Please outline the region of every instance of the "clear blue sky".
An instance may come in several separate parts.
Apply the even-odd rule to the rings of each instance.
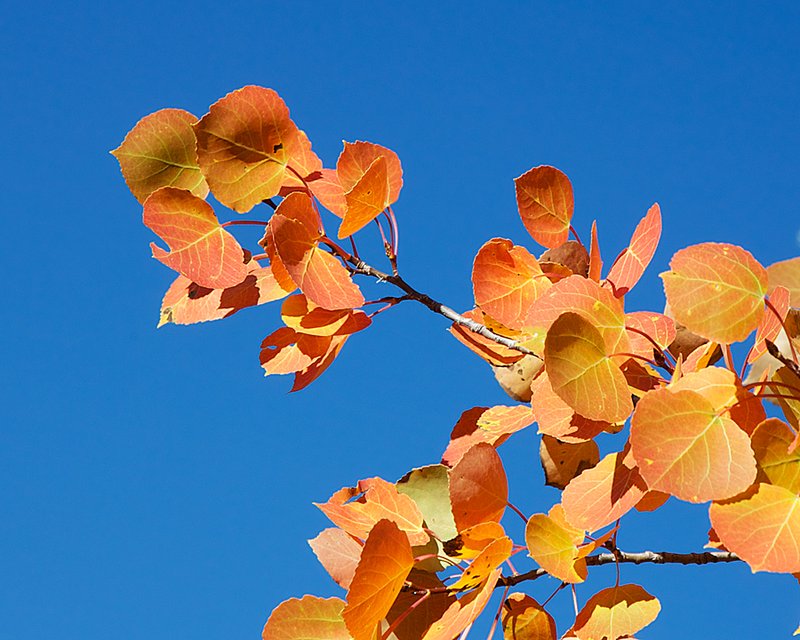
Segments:
[[[419,307],[398,308],[351,341],[332,370],[305,392],[287,396],[288,379],[263,379],[257,360],[259,342],[277,323],[275,307],[246,311],[222,323],[156,329],[160,298],[173,276],[149,256],[151,236],[109,153],[141,116],[168,105],[203,114],[212,101],[247,83],[278,89],[328,166],[334,164],[342,140],[367,139],[396,149],[404,163],[405,185],[397,208],[402,234],[402,268],[408,280],[459,309],[471,305],[471,259],[485,239],[502,235],[533,247],[516,214],[512,178],[535,165],[552,163],[570,175],[576,192],[576,226],[586,235],[595,216],[608,259],[624,246],[634,225],[654,200],[661,203],[666,233],[652,268],[630,301],[631,308],[662,307],[658,277],[675,249],[712,239],[745,245],[765,264],[798,255],[800,7],[796,2],[753,3],[195,2],[9,4],[0,23],[2,209],[6,222],[0,265],[7,278],[0,336],[3,399],[0,406],[0,639],[208,639],[257,638],[269,611],[285,597],[307,593],[340,595],[304,542],[328,525],[311,503],[360,478],[378,475],[394,480],[413,467],[436,461],[461,409],[506,402],[485,366],[446,334],[444,321]],[[623,569],[623,580],[640,581],[663,602],[662,616],[641,638],[786,638],[798,623],[798,588],[788,576],[751,575],[741,566]],[[706,509],[672,503],[664,511],[623,526],[620,542],[627,549],[700,550],[708,526]],[[526,511],[545,510],[558,496],[542,486],[534,434],[525,432],[503,447],[515,501]],[[557,613],[571,607],[563,593],[555,599]],[[598,575],[597,588],[613,581],[613,571]],[[548,593],[553,585],[535,586],[534,596]]]

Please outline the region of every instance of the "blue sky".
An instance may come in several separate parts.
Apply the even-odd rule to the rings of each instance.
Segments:
[[[376,141],[399,152],[406,184],[396,209],[402,232],[402,271],[410,282],[458,309],[471,305],[470,262],[483,241],[498,235],[534,247],[516,213],[512,179],[536,164],[553,164],[570,175],[576,194],[576,227],[585,235],[596,216],[607,259],[624,246],[638,220],[655,200],[661,204],[666,231],[651,269],[629,299],[629,308],[662,308],[659,278],[674,250],[711,239],[743,245],[765,264],[798,255],[800,7],[795,3],[318,3],[302,2],[88,3],[79,1],[7,7],[0,28],[2,208],[7,225],[0,265],[8,276],[6,304],[0,305],[3,393],[0,409],[0,639],[40,638],[55,633],[64,640],[258,637],[269,611],[287,596],[340,595],[305,543],[327,524],[312,503],[365,476],[396,479],[409,469],[437,460],[462,409],[507,402],[485,365],[446,335],[446,323],[420,307],[402,306],[379,317],[371,329],[351,340],[334,368],[304,393],[288,395],[289,380],[263,378],[257,361],[259,341],[277,325],[277,307],[245,311],[223,323],[156,329],[159,302],[172,274],[149,256],[150,234],[109,153],[140,117],[164,106],[182,107],[200,115],[220,96],[248,83],[277,89],[327,165],[333,166],[343,139]],[[622,580],[643,583],[663,604],[662,616],[640,637],[787,637],[798,623],[798,586],[785,576],[756,575],[738,565],[683,568],[625,567]],[[619,543],[626,549],[700,550],[708,526],[706,509],[672,503],[664,510],[624,525]],[[527,512],[546,510],[558,496],[542,486],[534,434],[525,431],[500,450],[511,476],[512,500]],[[572,607],[565,593],[553,600],[557,615]],[[613,571],[598,574],[597,589],[613,581]],[[535,586],[533,596],[547,595],[553,585]]]

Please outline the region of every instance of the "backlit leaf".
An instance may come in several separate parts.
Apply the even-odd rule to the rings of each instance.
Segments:
[[[652,359],[655,345],[664,350],[676,339],[676,329],[674,321],[670,318],[662,314],[651,312],[634,312],[625,314],[625,325],[630,343],[631,352]]]
[[[574,203],[572,185],[565,174],[552,166],[540,166],[532,169],[515,179],[517,206],[524,225],[532,237],[543,246],[556,247],[568,239],[570,224],[574,209]]]
[[[577,616],[573,631],[580,640],[616,640],[623,637],[631,636],[654,621],[662,608],[658,599],[646,592],[640,585],[626,584],[605,589],[592,596]]]
[[[789,573],[800,571],[800,496],[782,487],[761,483],[735,498],[725,502],[713,503],[710,508],[711,524],[725,547],[738,555],[749,564],[753,571],[767,571]]]
[[[536,259],[524,247],[516,246],[509,240],[496,238],[484,244],[475,257],[472,274],[473,287],[476,304],[485,312],[511,329],[521,329],[525,322],[529,308],[533,301],[552,286],[550,281],[545,277]]]
[[[771,375],[771,380],[781,384],[772,387],[773,393],[782,396],[775,400],[782,410],[787,421],[798,431],[800,431],[800,377],[787,366],[781,366]]]
[[[546,571],[563,582],[574,583],[583,582],[587,576],[586,562],[578,547],[584,540],[584,531],[573,527],[566,522],[561,505],[557,504],[551,510],[549,514],[535,514],[529,518],[525,531],[525,540],[531,557]]]
[[[379,155],[371,164],[367,170],[352,189],[345,194],[347,211],[337,233],[339,238],[346,238],[361,229],[377,217],[389,205],[389,187],[387,173],[387,163],[385,157]]]
[[[423,515],[414,501],[409,496],[399,493],[395,485],[377,477],[359,481],[356,487],[345,487],[334,493],[326,503],[314,503],[332,522],[345,531],[358,538],[365,539],[376,523],[383,519],[390,520],[406,533],[412,546],[426,543],[429,537],[422,527]]]
[[[344,191],[339,180],[337,172],[332,169],[323,169],[318,172],[318,177],[309,183],[309,187],[314,195],[322,205],[340,218],[344,217],[347,210],[347,204]]]
[[[159,188],[169,186],[187,190],[201,198],[205,198],[209,190],[198,164],[195,135],[192,125],[198,121],[192,113],[179,109],[163,109],[142,118],[126,136],[122,144],[111,152],[117,159],[128,187],[139,202],[144,203],[148,196]]]
[[[265,371],[265,375],[279,375],[299,372],[310,366],[315,361],[325,356],[330,346],[332,338],[300,334],[287,327],[282,327],[265,338],[261,345],[260,362]]]
[[[532,383],[532,405],[538,426],[538,432],[547,435],[568,443],[576,443],[585,441],[595,437],[609,426],[608,422],[590,420],[579,415],[554,392],[546,372],[542,372]]]
[[[775,418],[770,418],[761,423],[752,434],[751,443],[759,469],[759,480],[764,482],[783,487],[800,496],[800,450],[789,451],[795,439],[795,434],[787,424]]]
[[[616,259],[609,271],[606,281],[613,285],[614,294],[619,297],[625,295],[639,280],[649,264],[656,250],[661,234],[661,217],[659,205],[656,203],[651,207],[635,229],[630,244]]]
[[[564,313],[553,323],[548,331],[544,351],[545,368],[553,390],[558,396],[579,414],[589,419],[616,422],[624,421],[633,409],[629,388],[619,367],[606,355],[604,339],[599,330],[578,313]]]
[[[481,550],[459,577],[450,587],[455,590],[464,590],[478,587],[485,580],[503,563],[510,557],[513,545],[510,538],[504,536],[493,541]]]
[[[369,168],[377,158],[381,157],[385,159],[389,187],[388,198],[388,204],[394,203],[398,198],[403,184],[401,163],[396,153],[389,149],[380,145],[368,142],[358,141],[351,143],[345,141],[343,150],[338,158],[336,171],[344,193],[351,191],[367,172]]]
[[[668,389],[657,389],[646,394],[638,403],[632,419],[630,440],[633,455],[648,486],[691,502],[702,502],[729,498],[745,490],[755,480],[756,464],[747,434],[727,416],[719,415],[710,401],[695,391],[672,391]]]
[[[361,555],[362,545],[351,536],[339,528],[326,528],[318,536],[308,541],[314,553],[320,562],[336,583],[345,589],[349,588]]]
[[[600,331],[604,338],[606,355],[630,352],[630,344],[625,327],[625,316],[622,300],[614,297],[610,290],[601,287],[595,282],[579,276],[571,276],[555,284],[534,302],[529,311],[526,323],[526,332],[532,335],[524,344],[537,353],[542,353],[547,332],[554,321],[565,312],[570,312],[580,314]]]
[[[790,293],[791,307],[800,307],[800,257],[795,257],[790,259],[778,262],[767,267],[767,271],[769,280],[769,291],[771,295],[777,286],[781,286],[787,289]]]
[[[232,235],[222,228],[211,206],[202,199],[182,189],[164,187],[149,196],[144,204],[143,220],[145,225],[162,238],[170,248],[169,253],[151,242],[152,255],[161,262],[201,286],[211,288],[227,288],[241,283],[247,275],[243,250]]]
[[[532,424],[536,420],[530,407],[523,405],[515,406],[495,406],[474,414],[465,412],[452,431],[450,442],[442,457],[443,462],[451,466],[457,463],[466,451],[479,442],[485,442],[496,447],[503,443],[510,435]],[[469,421],[468,417],[475,417]]]
[[[570,482],[574,478],[582,472],[595,466],[600,461],[598,445],[592,440],[579,443],[567,443],[543,434],[540,446],[540,459],[545,476],[546,484],[563,490]]]
[[[508,498],[508,488],[506,476],[501,460],[493,447],[485,443],[479,443],[466,452],[450,473],[450,496],[456,527],[460,531],[476,524],[492,520],[499,521],[505,510]]]
[[[373,640],[379,623],[389,611],[401,589],[414,563],[412,552],[406,535],[391,520],[379,520],[369,533],[347,595],[347,604],[342,614],[348,629],[355,640]]]
[[[291,166],[303,177],[322,168],[321,162],[311,150],[311,144],[290,118],[289,109],[274,90],[250,85],[230,93],[210,107],[209,112],[195,125],[198,147],[199,164],[215,197],[223,204],[239,212],[246,212],[262,201],[278,194],[283,183],[296,184],[298,179],[287,167]]]
[[[601,257],[598,238],[596,221],[593,221],[591,229],[590,258],[589,265],[588,278],[596,282],[600,281],[603,263]]]
[[[758,326],[753,346],[748,356],[747,362],[752,363],[767,352],[766,341],[775,342],[782,329],[790,308],[790,293],[785,287],[778,285],[771,290],[769,300],[773,308],[767,308]]]
[[[262,636],[263,640],[352,640],[342,617],[345,602],[338,598],[325,599],[307,595],[300,599],[293,598],[283,602],[273,610],[263,630]]]
[[[450,606],[442,617],[431,626],[421,640],[453,640],[477,618],[486,607],[502,571],[498,569],[490,575],[481,588],[468,593]]]
[[[615,521],[631,510],[643,497],[648,488],[626,447],[622,452],[608,454],[594,467],[583,472],[570,482],[562,494],[562,503],[567,521],[573,526],[592,532],[596,531]]]
[[[311,364],[301,370],[296,372],[292,388],[291,387],[290,392],[296,392],[306,387],[319,377],[334,361],[340,352],[349,336],[345,335],[342,336],[335,336],[328,338],[327,347],[324,353],[313,360]]]
[[[298,294],[287,298],[282,305],[281,315],[285,324],[298,332],[310,335],[324,336],[341,335],[348,335],[364,329],[372,322],[363,311],[351,309],[329,310],[315,305],[302,294]]]
[[[556,625],[554,620],[535,599],[523,593],[511,593],[504,603],[502,622],[505,640],[557,640]]]
[[[398,492],[411,498],[415,503],[423,515],[425,526],[432,531],[441,540],[447,540],[455,536],[457,532],[450,502],[449,469],[443,465],[431,465],[412,470],[400,479],[396,484]]]
[[[506,537],[504,529],[499,522],[491,521],[478,524],[463,530],[453,538],[445,541],[443,549],[448,556],[460,559],[471,559],[476,557],[488,546],[497,540]]]
[[[671,270],[661,274],[668,303],[675,319],[693,332],[712,341],[726,344],[744,340],[758,325],[764,312],[764,300],[767,289],[767,272],[747,251],[735,245],[716,243],[704,243],[691,246],[677,252],[670,262]]]

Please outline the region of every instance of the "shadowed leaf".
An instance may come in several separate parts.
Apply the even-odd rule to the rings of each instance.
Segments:
[[[790,450],[795,439],[795,434],[787,424],[775,418],[770,418],[761,423],[752,434],[751,443],[759,469],[759,480],[765,482],[782,487],[800,496],[800,450]]]
[[[782,261],[773,264],[767,267],[767,271],[769,280],[769,292],[771,296],[777,286],[785,287],[789,292],[792,307],[800,307],[800,257],[797,257]]]
[[[540,446],[540,459],[545,476],[546,484],[563,490],[570,482],[574,478],[582,472],[595,466],[600,461],[598,445],[592,440],[579,443],[567,443],[543,434]]]
[[[471,413],[465,412],[452,431],[450,442],[442,457],[442,461],[449,466],[455,465],[467,451],[480,441],[498,447],[512,434],[533,424],[535,418],[529,406],[517,405],[515,406],[498,406],[486,409],[479,413]]]
[[[499,569],[492,573],[480,589],[468,593],[450,606],[440,620],[434,622],[421,640],[453,640],[477,618],[488,603],[501,572]]]
[[[538,426],[538,432],[558,439],[567,443],[579,443],[593,438],[611,425],[605,421],[593,421],[579,415],[554,392],[546,372],[542,372],[532,383],[532,405]]]
[[[485,580],[503,563],[510,557],[513,545],[510,538],[504,536],[491,542],[479,552],[457,580],[452,585],[453,590],[460,590],[476,588]]]

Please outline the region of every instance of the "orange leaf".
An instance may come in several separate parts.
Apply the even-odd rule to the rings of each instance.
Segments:
[[[757,329],[755,340],[747,359],[748,365],[767,352],[766,341],[775,342],[782,329],[790,308],[790,293],[784,286],[776,285],[769,294],[769,300],[774,308],[766,310]]]
[[[551,509],[549,515],[535,513],[528,521],[525,532],[526,543],[531,557],[546,571],[563,582],[574,583],[583,582],[587,576],[586,560],[582,557],[578,547],[584,539],[584,531],[573,527],[566,522],[562,505],[558,504]]]
[[[342,336],[334,336],[328,339],[327,348],[325,353],[315,358],[310,365],[296,373],[292,387],[289,392],[296,392],[306,387],[319,377],[333,362],[340,352],[349,336],[346,335]]]
[[[421,640],[453,640],[477,618],[486,606],[493,592],[495,586],[501,574],[501,570],[499,569],[492,573],[480,589],[471,592],[461,598],[450,606],[442,617],[431,626]]]
[[[523,247],[514,245],[509,240],[496,238],[484,244],[475,257],[472,274],[473,287],[476,305],[488,314],[506,326],[513,329],[522,329],[530,306],[534,300],[551,287],[551,283],[544,275],[536,259]]]
[[[640,585],[628,584],[605,589],[592,596],[577,616],[573,630],[579,640],[596,640],[600,639],[613,640],[624,637],[631,636],[654,621],[662,608],[658,599],[648,593]]]
[[[338,598],[325,599],[307,595],[301,599],[293,598],[283,602],[273,610],[263,630],[262,636],[263,640],[352,640],[341,615],[346,603]]]
[[[710,401],[695,391],[672,391],[668,389],[657,389],[646,394],[638,403],[632,419],[630,440],[633,455],[648,486],[691,502],[702,502],[729,498],[745,490],[756,478],[756,464],[747,434],[727,416],[719,415]]]
[[[364,539],[379,520],[385,519],[390,520],[408,535],[409,541],[412,545],[426,544],[430,536],[422,529],[423,516],[416,504],[410,497],[400,494],[394,485],[378,477],[359,481],[356,487],[345,487],[334,493],[326,503],[314,503],[334,524],[353,536]]]
[[[656,203],[650,208],[645,216],[636,227],[629,246],[617,257],[609,271],[606,281],[612,285],[616,296],[620,297],[626,294],[639,280],[649,264],[656,250],[661,234],[661,217],[659,205]]]
[[[591,532],[596,531],[622,517],[642,499],[648,487],[626,448],[621,452],[608,454],[594,467],[585,471],[571,481],[562,494],[562,502],[566,519],[572,525]]]
[[[368,171],[370,167],[377,158],[384,157],[386,164],[386,174],[389,188],[387,204],[392,204],[397,200],[403,184],[401,163],[396,153],[385,147],[372,143],[361,141],[350,143],[345,141],[343,150],[338,158],[336,172],[344,193],[351,191]]]
[[[198,121],[192,113],[179,109],[163,109],[142,118],[126,136],[122,144],[111,152],[117,159],[128,187],[139,202],[144,203],[148,196],[159,188],[169,186],[187,190],[201,198],[205,198],[209,190],[198,164],[195,135],[192,125]]]
[[[800,257],[796,257],[788,260],[781,261],[773,264],[767,267],[767,271],[769,280],[769,293],[772,294],[777,286],[781,286],[787,289],[790,293],[791,307],[800,307]]]
[[[361,178],[345,196],[347,211],[338,230],[338,237],[341,239],[349,236],[361,229],[377,217],[389,205],[389,188],[387,172],[387,163],[385,157],[379,156],[374,160]]]
[[[414,563],[412,551],[405,533],[400,530],[394,522],[385,519],[377,522],[370,532],[363,549],[347,595],[347,603],[342,614],[348,629],[355,640],[374,640],[376,630],[380,621],[386,616],[400,591]]]
[[[223,204],[239,212],[246,212],[262,201],[278,194],[283,184],[297,184],[296,176],[289,170],[290,166],[304,177],[322,168],[321,162],[311,150],[311,144],[290,118],[289,109],[274,90],[250,85],[230,93],[211,106],[209,112],[194,126],[197,137],[199,164],[215,197]]]
[[[501,460],[493,447],[485,443],[479,443],[466,452],[450,473],[450,495],[453,513],[457,529],[461,531],[476,524],[489,521],[499,521],[504,513],[508,498],[508,488],[506,476]]]
[[[625,325],[630,343],[630,348],[632,353],[651,359],[654,352],[654,343],[664,350],[676,339],[676,329],[674,321],[665,315],[651,312],[633,312],[625,315]],[[644,336],[649,336],[650,340]]]
[[[548,435],[543,435],[540,446],[540,459],[545,476],[546,484],[563,490],[570,482],[574,478],[582,472],[595,466],[600,461],[598,445],[592,440],[578,443],[562,442]]]
[[[491,542],[476,555],[474,559],[457,580],[450,587],[455,590],[464,590],[476,588],[483,582],[503,563],[510,557],[513,545],[510,538],[504,536]]]
[[[313,364],[317,360],[325,356],[331,345],[331,337],[323,337],[300,334],[287,327],[282,327],[265,338],[261,345],[260,362],[265,371],[265,375],[279,375],[300,372]]]
[[[347,204],[344,191],[335,170],[329,169],[322,169],[314,180],[309,182],[309,187],[314,195],[320,202],[325,207],[340,218],[344,217],[347,210]]]
[[[505,537],[505,531],[499,522],[492,521],[481,523],[465,529],[453,538],[446,541],[442,548],[448,556],[461,559],[471,559],[477,557],[485,548],[498,539]]]
[[[764,482],[783,487],[796,494],[800,495],[800,450],[791,448],[795,438],[795,434],[787,424],[777,418],[770,418],[761,423],[752,434],[751,443],[759,469],[759,480]]]
[[[507,640],[557,640],[556,625],[554,620],[534,598],[522,593],[513,593],[505,600],[502,621],[504,636]]]
[[[602,268],[603,264],[600,252],[596,221],[593,221],[591,229],[591,233],[590,256],[588,278],[596,282],[600,282]]]
[[[143,220],[145,225],[161,237],[170,248],[169,253],[151,242],[153,256],[164,264],[201,286],[211,288],[224,288],[234,286],[242,282],[247,275],[243,250],[233,236],[221,227],[210,204],[187,191],[171,187],[164,187],[149,196],[144,204]]]
[[[201,287],[180,274],[166,292],[162,301],[159,326],[169,323],[182,324],[189,324],[225,318],[245,308],[262,304],[282,298],[291,293],[280,285],[269,267],[260,267],[256,261],[247,263],[248,275],[240,284],[224,289],[213,289]]]
[[[783,573],[800,572],[800,496],[782,487],[761,483],[731,500],[712,504],[709,513],[712,526],[726,548],[740,556],[754,571],[767,571]]]
[[[590,420],[579,415],[560,398],[553,390],[547,374],[543,371],[533,382],[531,386],[532,394],[531,400],[538,426],[539,433],[551,436],[567,443],[577,443],[586,441],[595,437],[609,426],[608,422]]]
[[[712,341],[727,344],[743,340],[757,327],[764,312],[764,300],[767,289],[767,272],[747,251],[735,245],[715,243],[704,243],[685,248],[674,255],[670,263],[671,270],[662,274],[667,301],[676,320],[693,332]]]
[[[525,354],[519,351],[506,347],[480,335],[460,325],[454,323],[448,331],[459,341],[492,365],[507,366],[516,362],[523,358]],[[466,318],[477,322],[486,325],[487,321],[485,315],[478,308],[461,314]]]
[[[449,466],[455,465],[467,451],[479,442],[485,442],[496,447],[505,442],[509,435],[529,426],[534,422],[535,418],[530,407],[523,405],[514,406],[498,406],[487,409],[483,407],[472,409],[464,412],[452,431],[450,442],[442,457],[442,461]]]
[[[362,330],[371,324],[371,320],[363,311],[351,309],[329,310],[315,305],[302,294],[287,297],[282,306],[281,316],[285,324],[299,333],[321,336],[348,335]]]
[[[555,247],[563,243],[568,239],[570,224],[574,209],[573,188],[567,176],[556,168],[549,166],[540,166],[532,169],[515,179],[517,206],[524,225],[534,240],[549,248]]]
[[[631,394],[624,376],[618,366],[606,355],[604,339],[599,330],[581,315],[569,312],[563,314],[553,323],[548,331],[544,351],[545,369],[554,392],[579,414],[589,419],[616,422],[624,421],[633,409]]]
[[[542,352],[547,331],[555,320],[565,312],[578,313],[595,326],[603,336],[605,344],[605,353],[610,354],[630,352],[630,345],[625,326],[625,317],[622,300],[614,297],[610,290],[601,287],[594,281],[575,275],[560,281],[534,302],[529,311],[526,323],[526,333],[531,333],[531,338],[525,341],[525,345],[538,353]]]
[[[339,528],[327,528],[308,542],[317,558],[335,582],[345,589],[349,588],[361,555],[362,545],[354,538]]]

